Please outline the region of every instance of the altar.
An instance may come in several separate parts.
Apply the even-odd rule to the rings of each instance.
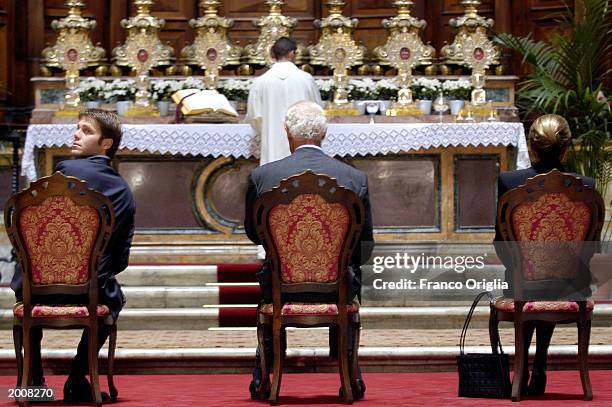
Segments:
[[[427,241],[490,241],[493,232],[497,194],[496,183],[498,173],[509,169],[529,167],[523,124],[516,122],[483,122],[479,123],[330,123],[322,148],[328,153],[366,172],[368,176],[376,238],[378,242]],[[216,241],[223,239],[240,242],[246,240],[242,226],[247,177],[251,169],[258,165],[259,139],[248,124],[166,124],[132,125],[125,124],[122,144],[113,164],[129,184],[135,196],[137,207],[136,223],[139,239],[155,236],[192,235],[199,241]],[[51,173],[57,162],[69,158],[75,124],[34,124],[29,126],[23,154],[22,173],[29,180]]]

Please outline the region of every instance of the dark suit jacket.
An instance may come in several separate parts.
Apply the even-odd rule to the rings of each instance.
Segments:
[[[282,180],[308,170],[335,178],[340,185],[353,191],[360,197],[365,209],[365,222],[359,243],[349,262],[349,290],[348,297],[349,301],[360,294],[361,282],[361,265],[369,259],[373,248],[374,240],[368,189],[367,174],[327,155],[322,151],[313,147],[303,147],[298,149],[290,156],[280,160],[266,164],[253,170],[249,178],[245,207],[245,229],[250,240],[257,244],[261,244],[257,235],[253,222],[253,206],[257,198],[266,192],[279,185]],[[268,266],[265,263],[258,275],[262,288],[265,301],[271,301],[271,278]],[[284,298],[284,300],[323,301],[332,299],[318,298],[311,296],[307,298]]]
[[[521,185],[525,184],[526,180],[539,174],[546,173],[556,168],[563,172],[568,172],[562,165],[553,166],[540,163],[536,163],[532,167],[525,169],[499,173],[498,184],[498,203],[502,196],[508,191]],[[513,297],[513,279],[511,254],[505,250],[504,246],[499,244],[495,244],[495,242],[502,241],[501,234],[496,221],[495,228],[496,232],[494,242],[496,252],[498,256],[506,268],[505,273],[505,281],[508,282],[509,288],[504,291],[504,296]],[[573,173],[571,174],[580,178],[585,186],[595,189],[595,182],[592,178]]]
[[[88,187],[100,192],[109,198],[112,202],[115,213],[116,221],[109,243],[101,257],[98,272],[99,294],[99,302],[108,306],[115,318],[125,303],[125,297],[115,276],[127,267],[132,239],[135,227],[134,223],[135,207],[133,196],[126,182],[110,165],[110,159],[105,156],[94,156],[88,158],[63,161],[57,165],[56,170],[67,176],[73,176],[85,181]],[[21,273],[16,270],[11,286],[15,292],[18,300],[22,300],[21,283]],[[38,301],[52,303],[68,303],[65,299],[51,299],[45,298]]]

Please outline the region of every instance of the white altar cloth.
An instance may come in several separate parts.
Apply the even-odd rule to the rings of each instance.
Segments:
[[[516,122],[485,122],[481,123],[405,123],[359,124],[353,123],[329,124],[326,138],[321,146],[328,154],[336,156],[348,156],[390,154],[411,150],[455,146],[470,146],[511,145],[517,148],[516,165],[518,169],[527,168],[530,164],[523,125]],[[259,141],[249,124],[150,124],[129,125],[123,125],[124,132],[120,148],[142,152],[179,155],[226,157],[259,157]],[[22,162],[21,174],[31,181],[37,178],[35,155],[35,148],[71,146],[76,125],[72,124],[35,124],[28,127]]]

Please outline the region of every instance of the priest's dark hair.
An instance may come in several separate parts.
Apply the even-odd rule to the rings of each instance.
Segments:
[[[292,51],[297,50],[297,45],[295,41],[287,37],[281,37],[276,40],[271,49],[272,56],[277,60],[285,57]]]

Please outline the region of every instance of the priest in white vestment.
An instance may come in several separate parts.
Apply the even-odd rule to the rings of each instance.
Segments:
[[[312,76],[298,68],[294,63],[297,46],[293,40],[282,36],[274,44],[270,50],[272,56],[276,61],[267,72],[254,80],[248,96],[247,119],[254,127],[261,140],[260,165],[287,157],[290,153],[287,137],[284,126],[284,118],[288,107],[299,101],[311,101],[321,105],[322,103],[319,91]]]

